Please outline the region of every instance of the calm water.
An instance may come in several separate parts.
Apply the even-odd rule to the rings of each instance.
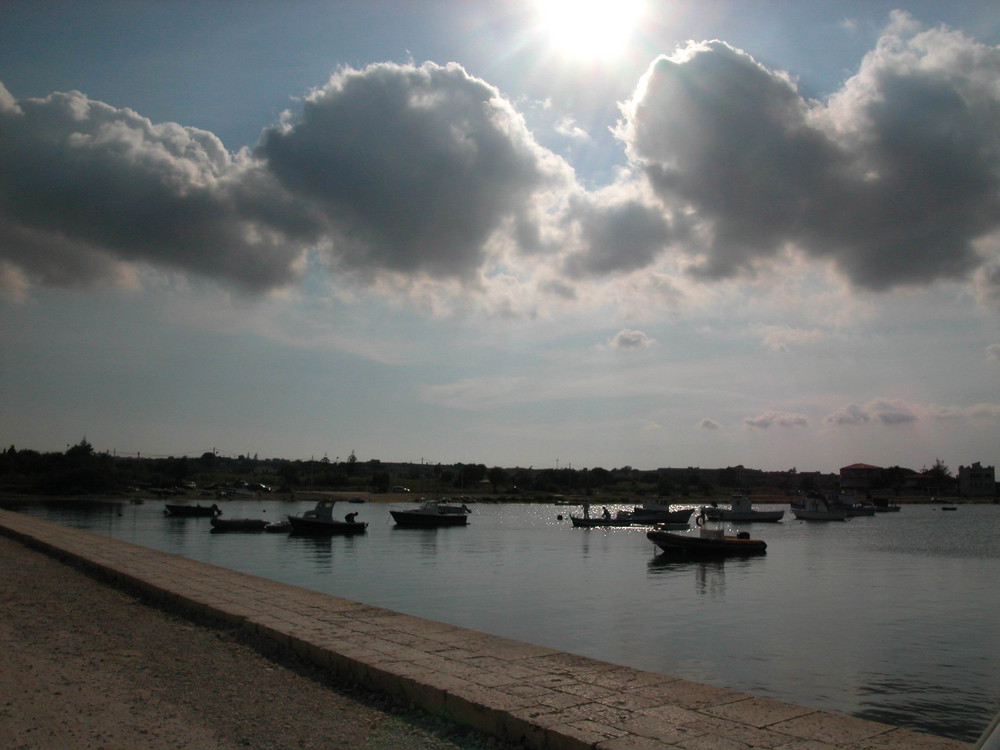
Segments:
[[[545,505],[475,505],[467,527],[431,530],[394,528],[384,504],[342,505],[370,523],[367,535],[320,540],[271,534],[210,534],[209,519],[165,518],[161,503],[35,503],[5,507],[157,549],[383,607],[630,666],[965,740],[975,740],[1000,706],[1000,506],[960,506],[956,513],[925,506],[839,523],[784,522],[746,526],[769,544],[766,557],[716,562],[676,562],[662,557],[640,529],[576,529],[556,516],[572,509]],[[235,501],[224,504],[225,516],[277,518],[312,507],[308,502]]]

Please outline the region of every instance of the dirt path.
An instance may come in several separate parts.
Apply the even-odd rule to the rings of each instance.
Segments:
[[[0,750],[144,749],[191,748],[202,750],[237,748],[344,748],[428,750],[469,750],[507,746],[349,686],[332,682],[312,668],[287,657],[268,658],[241,641],[236,632],[197,625],[150,606],[71,567],[0,535]]]

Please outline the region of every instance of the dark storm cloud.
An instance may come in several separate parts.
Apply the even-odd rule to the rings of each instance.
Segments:
[[[289,191],[309,202],[325,217],[335,260],[344,267],[360,270],[386,269],[404,273],[421,272],[433,277],[471,277],[484,263],[487,243],[496,231],[507,228],[520,239],[538,237],[526,210],[533,193],[551,183],[559,169],[556,161],[535,144],[520,117],[494,87],[468,75],[460,66],[427,64],[421,66],[384,64],[338,73],[326,86],[309,97],[296,121],[266,131],[256,153]]]
[[[692,46],[671,58],[658,58],[646,74],[618,129],[634,162],[644,170],[660,197],[701,223],[702,243],[688,248],[703,255],[700,272],[711,278],[730,277],[792,245],[813,256],[833,259],[854,284],[875,290],[965,276],[980,263],[972,242],[1000,227],[1000,52],[943,29],[911,34],[903,16],[899,17],[845,87],[824,104],[804,101],[788,77],[765,69],[746,54],[719,41]]]
[[[136,261],[220,278],[252,292],[291,282],[300,248],[287,240],[289,230],[305,236],[309,222],[299,208],[283,216],[284,197],[268,177],[249,166],[237,166],[216,137],[207,132],[170,123],[156,125],[128,109],[116,109],[75,92],[16,102],[0,85],[0,257],[44,284],[83,285],[110,275],[119,261]]]

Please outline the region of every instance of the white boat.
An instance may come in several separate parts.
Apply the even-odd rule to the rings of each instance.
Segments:
[[[848,517],[847,509],[832,507],[825,498],[814,496],[808,496],[799,503],[791,503],[790,508],[797,519],[811,521],[846,521]]]
[[[754,508],[751,500],[747,495],[732,496],[729,508],[719,507],[714,503],[710,506],[703,506],[699,511],[709,520],[735,522],[778,522],[783,518],[784,510],[759,510]]]

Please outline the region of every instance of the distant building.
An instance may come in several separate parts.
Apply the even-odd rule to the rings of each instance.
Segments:
[[[867,491],[878,488],[881,483],[883,469],[879,467],[861,463],[857,463],[840,468],[840,488],[841,492]]]
[[[993,466],[981,466],[980,462],[975,462],[970,467],[960,466],[958,472],[958,486],[960,495],[966,497],[990,497],[996,495],[995,471]]]

